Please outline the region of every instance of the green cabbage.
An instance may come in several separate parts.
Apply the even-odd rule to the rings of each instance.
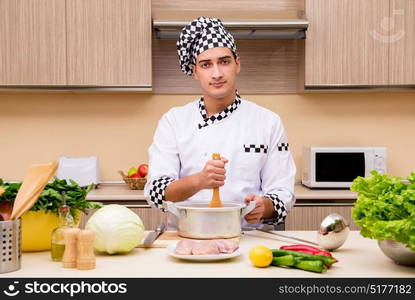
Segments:
[[[97,251],[104,252],[111,254],[128,252],[141,243],[144,236],[144,226],[142,221],[139,216],[123,205],[111,204],[98,209],[90,218],[87,222],[85,229],[95,230],[96,236],[94,243],[94,247]]]
[[[379,240],[392,240],[403,243],[411,249],[415,251],[415,173],[411,173],[409,177],[407,177],[408,183],[404,183],[400,177],[385,174],[381,174],[376,171],[371,171],[372,176],[364,178],[359,176],[353,182],[350,189],[359,195],[352,210],[352,215],[356,224],[361,227],[361,236]]]

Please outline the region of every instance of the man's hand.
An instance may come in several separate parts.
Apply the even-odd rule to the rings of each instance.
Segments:
[[[202,189],[206,189],[223,186],[226,178],[225,173],[226,173],[225,164],[229,161],[225,158],[221,156],[221,160],[211,160],[207,161],[202,171],[173,181],[171,184],[169,184],[165,191],[165,200],[175,202],[183,201],[191,197]]]
[[[247,205],[252,201],[256,202],[255,203],[255,208],[249,213],[245,216],[246,221],[249,223],[259,223],[261,218],[269,218],[273,216],[275,212],[272,201],[268,198],[261,197],[257,195],[251,194],[245,197],[244,201]]]
[[[225,157],[221,157],[221,160],[208,160],[205,165],[202,171],[199,174],[198,172],[201,189],[206,189],[219,187],[224,185],[226,177],[225,174],[226,174],[225,165],[228,161]]]

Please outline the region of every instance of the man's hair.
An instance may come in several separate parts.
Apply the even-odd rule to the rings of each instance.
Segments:
[[[235,60],[236,60],[237,56],[238,57],[234,52],[235,51],[231,51]]]

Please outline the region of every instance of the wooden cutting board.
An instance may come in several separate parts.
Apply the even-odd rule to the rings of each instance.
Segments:
[[[136,247],[143,248],[165,248],[172,244],[176,244],[179,240],[184,239],[184,237],[180,237],[177,232],[178,231],[166,231],[158,237],[150,246],[146,247],[141,244]],[[144,241],[146,237],[151,231],[145,231],[145,234],[143,240]],[[231,239],[236,241],[239,242],[240,238],[241,237],[236,237]]]

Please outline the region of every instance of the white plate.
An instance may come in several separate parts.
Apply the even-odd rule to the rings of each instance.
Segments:
[[[225,253],[209,255],[180,255],[175,253],[176,244],[172,244],[167,247],[167,253],[171,256],[180,259],[196,261],[208,261],[223,260],[239,256],[241,252],[240,248],[236,249],[233,253]]]

